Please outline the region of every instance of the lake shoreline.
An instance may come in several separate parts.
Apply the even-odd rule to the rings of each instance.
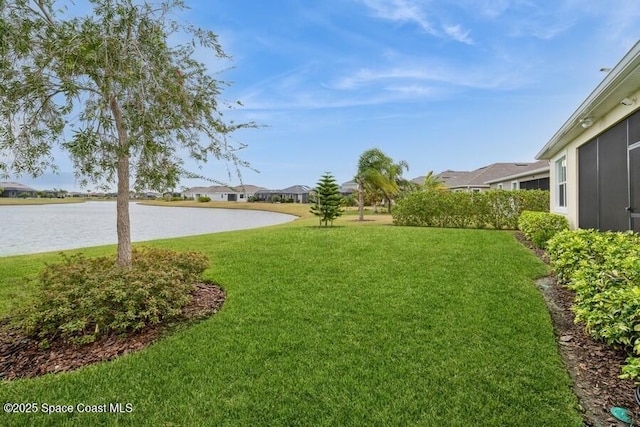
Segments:
[[[116,222],[116,201],[89,201],[85,203],[32,205],[0,205],[0,217],[4,218],[0,225],[0,233],[3,237],[3,242],[0,246],[0,257],[83,248],[117,243]],[[199,235],[263,227],[290,222],[298,218],[296,215],[261,210],[239,209],[186,209],[186,206],[171,206],[173,209],[163,209],[166,205],[147,205],[134,201],[130,201],[130,210],[132,242]]]

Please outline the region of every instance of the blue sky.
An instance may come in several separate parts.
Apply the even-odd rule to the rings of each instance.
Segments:
[[[448,169],[471,170],[491,163],[533,161],[535,155],[605,75],[599,68],[614,66],[639,38],[640,10],[636,0],[613,0],[605,2],[589,0],[271,0],[185,0],[190,9],[184,16],[196,25],[214,31],[232,61],[222,63],[211,58],[202,58],[220,78],[231,83],[222,96],[227,100],[242,102],[244,106],[225,115],[238,121],[254,121],[266,127],[238,132],[234,138],[248,145],[240,156],[261,172],[243,170],[243,182],[276,189],[296,184],[314,185],[325,171],[333,173],[339,183],[352,179],[360,153],[376,146],[396,160],[408,161],[408,178]],[[40,189],[53,187],[76,188],[66,154],[58,155],[61,174],[34,181],[25,177],[16,179]],[[226,165],[212,160],[199,171],[205,175],[228,183]],[[210,184],[194,181],[183,181],[185,186]]]

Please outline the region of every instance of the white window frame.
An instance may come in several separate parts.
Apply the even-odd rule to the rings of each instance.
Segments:
[[[498,185],[497,183],[497,188],[501,190],[503,189],[503,185],[504,184],[500,183]]]
[[[512,191],[519,190],[519,181],[512,181],[511,184],[511,189]]]
[[[567,185],[567,154],[565,153],[554,161],[555,183],[555,191],[554,204],[557,211],[566,213],[568,204]]]

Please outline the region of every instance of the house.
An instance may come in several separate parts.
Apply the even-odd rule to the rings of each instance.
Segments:
[[[348,196],[358,191],[358,185],[356,181],[355,180],[351,180],[343,183],[340,185],[339,190],[340,194],[344,196]]]
[[[202,187],[194,187],[183,192],[182,195],[184,197],[196,200],[200,197],[208,197],[215,202],[224,201],[247,202],[249,198],[254,196],[256,192],[262,190],[262,188],[254,185],[242,185],[233,187],[229,186],[217,185],[218,186]]]
[[[256,192],[254,196],[257,201],[271,202],[274,201],[291,201],[297,203],[308,203],[309,192],[312,191],[310,187],[303,185],[295,185],[281,190],[272,190],[262,189]]]
[[[536,162],[528,164],[528,166],[518,167],[517,172],[504,176],[500,176],[485,182],[492,189],[496,189],[515,190],[519,189],[526,190],[538,189],[543,190],[549,190],[549,162],[545,160],[541,160]]]
[[[537,163],[496,163],[482,167],[473,171],[459,171],[447,170],[436,175],[435,178],[442,182],[445,187],[453,191],[471,191],[475,192],[486,191],[490,189],[522,189],[542,188],[544,185],[544,173],[542,162]],[[425,177],[421,176],[412,180],[412,182],[422,185],[424,184]],[[521,182],[527,183],[521,187]],[[547,179],[548,177],[548,166],[547,168]]]
[[[11,198],[24,197],[37,197],[37,190],[20,183],[12,182],[0,182],[0,189],[3,189],[0,192],[0,197],[7,197]]]
[[[550,183],[551,211],[566,216],[572,227],[617,231],[628,230],[640,231],[640,102],[640,41],[632,48],[596,87],[539,152],[536,157],[550,162]]]

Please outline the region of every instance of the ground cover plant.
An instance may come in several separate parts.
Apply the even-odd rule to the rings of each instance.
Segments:
[[[584,324],[586,330],[594,339],[602,341],[615,348],[625,350],[630,354],[627,363],[622,369],[624,378],[640,381],[640,236],[631,232],[599,232],[595,230],[562,231],[548,242],[548,249],[551,265],[561,281],[569,289],[575,292],[575,302],[572,308],[575,313],[575,321]]]
[[[174,334],[142,352],[66,374],[3,383],[0,392],[2,402],[33,402],[60,405],[131,403],[132,411],[122,413],[0,414],[3,425],[393,425],[511,425],[578,426],[582,424],[570,383],[558,354],[548,312],[532,280],[546,273],[545,266],[507,232],[393,227],[340,219],[333,228],[319,228],[311,218],[276,227],[152,242],[155,247],[203,251],[212,262],[204,277],[223,286],[228,297],[221,311],[209,319]],[[55,255],[0,258],[0,269],[8,274],[10,286],[0,285],[0,301],[15,294],[18,281]],[[86,250],[88,256],[97,256],[113,250],[113,246]]]

